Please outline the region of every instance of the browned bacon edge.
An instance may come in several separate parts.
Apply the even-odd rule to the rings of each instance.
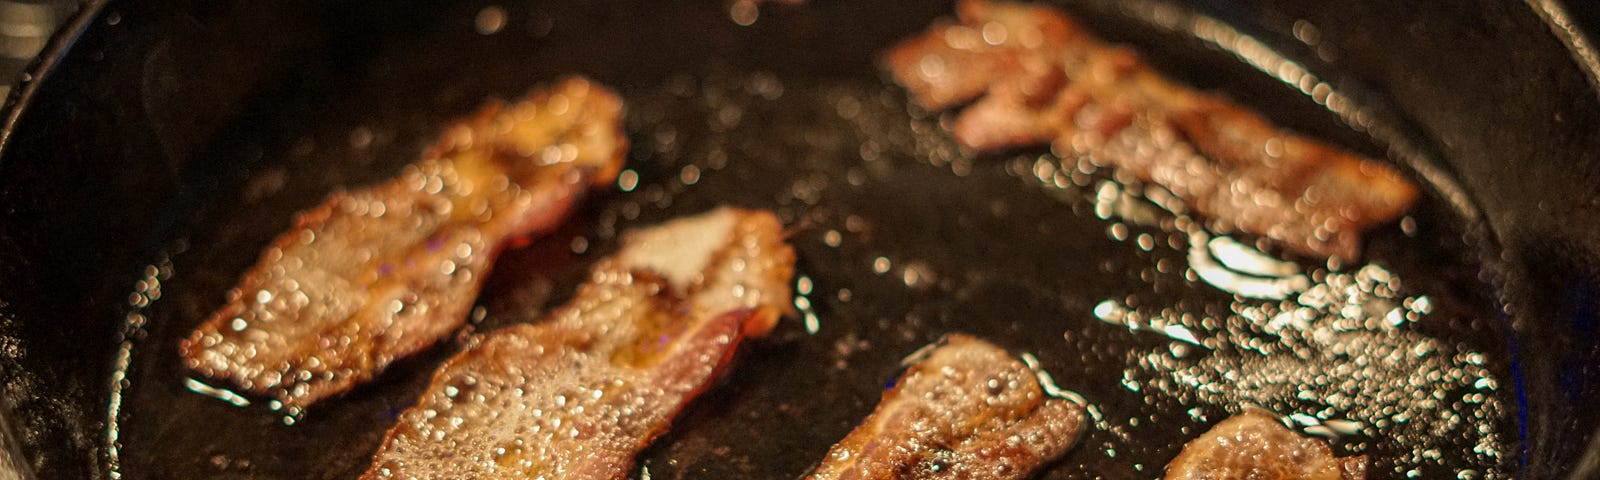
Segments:
[[[1165,187],[1223,226],[1265,236],[1301,253],[1354,259],[1360,252],[1360,233],[1368,227],[1393,220],[1406,211],[1418,195],[1417,188],[1390,166],[1278,128],[1259,115],[1222,99],[1167,80],[1129,50],[1102,42],[1063,14],[1051,8],[1020,3],[959,0],[957,22],[941,22],[890,50],[883,59],[885,67],[925,109],[942,110],[970,102],[949,127],[960,146],[971,151],[990,151],[1049,142],[1057,155],[1080,155],[1127,170],[1142,179]]]
[[[1329,446],[1323,441],[1299,436],[1271,415],[1256,411],[1247,411],[1219,423],[1206,433],[1185,445],[1180,455],[1167,466],[1166,480],[1361,480],[1365,478],[1368,462],[1365,456],[1335,458]]]
[[[780,314],[790,310],[794,251],[782,242],[782,227],[771,213],[724,208],[628,234],[619,253],[599,263],[573,299],[539,323],[509,327],[488,334],[441,367],[418,403],[403,413],[385,439],[364,478],[520,478],[621,479],[631,470],[635,455],[666,430],[675,415],[724,371],[742,338],[767,334]]]
[[[614,93],[582,78],[570,78],[531,92],[525,100],[510,105],[494,102],[444,132],[439,143],[395,179],[379,185],[333,193],[321,205],[297,216],[291,229],[278,237],[229,293],[227,302],[179,345],[186,366],[204,376],[226,380],[250,392],[268,396],[292,415],[307,405],[367,381],[395,360],[429,346],[462,325],[497,252],[512,239],[547,231],[561,221],[587,189],[609,184],[619,171],[628,144],[621,128],[622,102]]]
[[[967,335],[949,335],[939,345],[924,353],[884,395],[876,410],[830,451],[823,461],[806,479],[813,480],[880,479],[960,479],[985,480],[1022,479],[1073,447],[1082,429],[1084,409],[1077,404],[1047,395],[1036,372],[997,346]]]

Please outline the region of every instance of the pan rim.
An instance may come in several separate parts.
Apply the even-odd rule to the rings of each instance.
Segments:
[[[0,171],[3,171],[6,148],[22,117],[32,103],[41,85],[47,78],[61,64],[76,42],[103,10],[110,0],[90,0],[81,5],[71,17],[50,36],[44,48],[27,66],[15,87],[0,106]]]

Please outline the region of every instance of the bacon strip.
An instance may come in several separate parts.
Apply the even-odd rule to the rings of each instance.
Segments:
[[[489,334],[441,367],[418,403],[401,415],[363,478],[517,478],[620,479],[631,470],[635,455],[666,430],[674,415],[724,371],[741,338],[766,334],[789,305],[794,253],[782,240],[781,226],[773,214],[724,208],[704,215],[673,221],[626,237],[620,253],[600,263],[572,300],[541,323],[506,328]]]
[[[1128,170],[1144,180],[1160,184],[1222,224],[1269,237],[1300,253],[1352,259],[1359,255],[1361,230],[1397,218],[1416,200],[1418,189],[1389,166],[1275,127],[1259,115],[1219,98],[1169,81],[1129,51],[1100,41],[1057,10],[1018,3],[960,0],[957,23],[940,23],[893,48],[884,59],[885,66],[923,108],[942,110],[973,101],[954,121],[950,130],[960,145],[971,151],[990,151],[1049,142],[1056,153],[1081,155]]]
[[[1297,435],[1270,415],[1248,411],[1219,423],[1202,436],[1186,444],[1179,456],[1168,465],[1165,478],[1169,480],[1360,480],[1366,477],[1367,457],[1335,458],[1326,443]]]
[[[494,103],[447,131],[437,146],[391,181],[366,188],[333,193],[321,206],[299,214],[292,229],[279,236],[229,294],[226,303],[179,345],[186,365],[200,374],[232,382],[246,390],[274,398],[290,413],[370,379],[396,359],[417,352],[458,328],[464,321],[498,251],[512,239],[549,230],[561,221],[586,190],[609,184],[620,169],[628,143],[621,129],[622,103],[614,93],[576,77],[533,93],[513,106]]]
[[[997,346],[965,335],[951,335],[911,366],[882,399],[875,412],[830,451],[823,461],[807,478],[813,480],[912,479],[961,479],[984,480],[1022,479],[1073,447],[1081,430],[1085,411],[1075,403],[1046,396],[1034,371]]]

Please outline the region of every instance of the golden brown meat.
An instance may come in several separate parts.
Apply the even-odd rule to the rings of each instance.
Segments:
[[[937,23],[922,35],[904,41],[885,56],[885,68],[927,109],[942,110],[973,101],[951,124],[952,134],[965,149],[982,152],[1050,142],[1057,153],[1081,155],[1128,170],[1143,179],[1165,186],[1203,213],[1233,227],[1272,238],[1302,253],[1354,259],[1359,254],[1361,230],[1399,217],[1418,196],[1417,188],[1388,166],[1275,127],[1259,115],[1224,100],[1172,82],[1143,63],[1133,52],[1099,41],[1061,13],[1049,8],[1018,3],[960,0],[957,23]]]
[[[626,236],[620,253],[600,263],[572,300],[538,324],[513,326],[488,334],[443,366],[417,404],[400,415],[363,479],[407,478],[414,479],[477,478],[621,479],[631,471],[635,455],[666,429],[673,417],[726,367],[741,338],[766,334],[791,302],[790,282],[795,254],[783,241],[781,227],[773,214],[724,208],[699,216],[674,221]]]
[[[821,464],[806,478],[813,480],[920,479],[959,479],[982,480],[1022,479],[1073,447],[1081,430],[1085,411],[1079,405],[1046,395],[1035,372],[1001,348],[965,335],[952,335],[913,364],[884,397],[874,412],[829,452]]]
[[[1359,480],[1365,478],[1366,457],[1335,458],[1327,444],[1318,440],[1301,437],[1268,414],[1248,411],[1223,421],[1202,436],[1185,445],[1180,455],[1167,466],[1166,480]]]
[[[227,302],[180,344],[186,366],[206,376],[228,380],[246,390],[272,397],[290,412],[368,380],[393,361],[427,347],[462,325],[497,252],[511,239],[548,230],[565,218],[572,205],[589,189],[609,184],[620,169],[627,144],[621,129],[622,103],[614,93],[583,79],[567,79],[511,105],[493,104],[445,133],[439,145],[388,183],[333,194],[320,206],[298,215],[291,230],[279,236],[229,294]]]

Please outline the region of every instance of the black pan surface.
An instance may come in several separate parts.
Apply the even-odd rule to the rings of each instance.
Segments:
[[[718,3],[633,2],[429,5],[410,12],[352,6],[209,6],[167,10],[109,5],[83,47],[92,67],[137,72],[139,82],[98,92],[125,110],[64,113],[78,122],[131,132],[109,137],[58,129],[56,148],[137,168],[38,173],[2,163],[11,218],[45,230],[30,237],[0,229],[17,252],[86,252],[106,242],[130,253],[99,253],[52,271],[46,253],[5,273],[37,272],[35,281],[7,280],[9,298],[45,297],[50,285],[79,285],[91,303],[66,309],[68,298],[5,305],[8,319],[61,318],[61,309],[101,317],[53,325],[12,322],[28,351],[95,353],[19,356],[28,373],[7,381],[26,446],[61,441],[34,464],[45,478],[106,474],[130,478],[352,478],[364,469],[382,434],[459,342],[451,341],[396,366],[374,383],[292,419],[179,368],[174,343],[221,302],[225,291],[291,217],[336,188],[382,180],[415,157],[442,125],[491,97],[509,98],[564,73],[581,73],[618,88],[629,103],[630,167],[614,192],[595,196],[559,233],[503,255],[482,297],[473,332],[531,320],[561,302],[622,230],[726,204],[773,209],[790,224],[800,257],[800,315],[748,348],[734,374],[692,406],[641,459],[641,478],[797,478],[871,409],[904,355],[950,331],[968,331],[1037,358],[1061,386],[1084,395],[1097,414],[1095,429],[1043,478],[1149,478],[1209,424],[1253,405],[1289,415],[1307,432],[1331,437],[1337,452],[1372,456],[1375,478],[1541,478],[1572,468],[1581,445],[1552,444],[1551,438],[1581,438],[1589,420],[1577,414],[1550,426],[1555,409],[1587,400],[1584,374],[1563,370],[1567,401],[1525,383],[1548,381],[1539,364],[1563,358],[1506,316],[1505,270],[1492,255],[1501,241],[1455,176],[1447,151],[1395,101],[1348,82],[1332,84],[1354,104],[1323,105],[1259,69],[1272,63],[1194,11],[1226,18],[1248,4],[1066,4],[1105,37],[1136,44],[1157,67],[1202,88],[1219,90],[1287,125],[1400,164],[1431,191],[1411,216],[1370,234],[1366,259],[1344,265],[1288,256],[1248,236],[1208,231],[1161,204],[1161,194],[1083,160],[1030,151],[975,157],[958,154],[939,127],[940,116],[915,110],[873,67],[874,54],[949,11],[949,4],[815,1],[807,6],[765,6],[753,23]],[[1303,277],[1308,293],[1282,298],[1250,298],[1225,291],[1204,266],[1259,246]],[[1316,24],[1258,15],[1238,28],[1288,34],[1282,50],[1309,66],[1344,63]],[[87,191],[143,191],[123,205],[105,205],[89,192],[34,199],[26,187],[77,173]],[[80,371],[103,373],[58,392],[17,391]],[[141,58],[125,58],[109,48],[118,37],[137,40]],[[82,219],[51,227],[48,213],[67,211]],[[14,153],[48,136],[18,138]],[[105,274],[118,261],[127,275]]]

